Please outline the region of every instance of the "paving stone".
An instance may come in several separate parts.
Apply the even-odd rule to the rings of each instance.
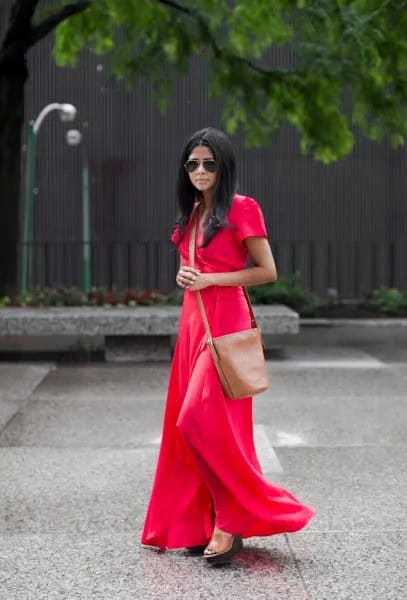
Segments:
[[[5,426],[18,412],[30,395],[40,383],[47,375],[53,367],[53,364],[43,364],[35,365],[22,363],[18,364],[4,362],[0,364],[0,432]]]
[[[151,364],[138,365],[108,365],[101,363],[96,365],[76,365],[61,367],[49,374],[46,381],[36,391],[36,398],[49,398],[53,399],[70,397],[74,400],[80,401],[84,399],[91,399],[127,397],[139,398],[146,392],[150,394],[156,392],[160,394],[165,394],[170,367],[166,364],[155,365]]]
[[[254,598],[261,600],[309,600],[296,566],[296,562],[283,536],[273,536],[273,543],[258,545],[255,540],[229,565],[222,567],[211,567],[200,557],[192,556],[181,550],[162,553],[152,549],[142,547],[132,533],[112,533],[107,534],[62,534],[52,533],[42,534],[0,535],[0,557],[2,561],[2,583],[0,598],[10,600],[89,600],[156,600],[162,598],[169,600],[206,600],[212,598],[222,600],[233,597],[239,600]]]
[[[407,528],[399,531],[391,530],[380,530],[365,532],[356,531],[315,533],[300,532],[289,538],[289,542],[294,551],[307,588],[315,600],[404,600],[407,592],[407,572],[405,568],[405,558],[407,554]]]
[[[283,469],[283,473],[273,473],[272,480],[286,487],[301,499],[315,508],[318,513],[307,526],[306,531],[352,531],[360,529],[366,531],[382,530],[406,527],[407,501],[407,444],[397,446],[380,446],[366,445],[350,447],[325,447],[277,448],[276,452]]]
[[[254,405],[255,422],[268,424],[271,441],[274,446],[295,446],[299,445],[316,446],[373,444],[378,445],[391,445],[404,444],[406,440],[407,402],[405,395],[392,395],[390,409],[388,397],[378,393],[367,396],[356,397],[348,394],[343,390],[336,395],[323,395],[317,387],[314,394],[302,395],[295,393],[281,397],[268,395],[256,399]]]
[[[316,343],[314,349],[300,349],[283,360],[269,362],[271,389],[254,399],[256,434],[261,433],[262,452],[274,451],[268,462],[276,472],[268,473],[266,478],[285,487],[318,511],[305,530],[292,534],[246,540],[244,552],[225,568],[210,568],[201,557],[191,557],[181,550],[163,553],[140,546],[140,537],[156,463],[169,365],[96,365],[61,367],[41,379],[23,364],[4,367],[0,413],[5,418],[17,410],[0,435],[0,600],[177,599],[199,600],[236,598],[246,600],[404,600],[407,588],[405,572],[407,495],[407,370],[395,353],[389,363],[354,347],[332,348],[325,353]]]
[[[4,398],[8,400],[16,399],[19,400],[26,398],[37,386],[49,372],[53,365],[52,363],[36,364],[0,362],[0,401]]]
[[[0,446],[12,446],[91,447],[133,448],[142,445],[156,444],[161,432],[161,424],[165,397],[145,393],[142,397],[133,393],[131,397],[123,396],[116,391],[112,396],[77,400],[70,395],[62,398],[50,399],[35,398],[20,409],[6,429],[0,433]]]
[[[280,370],[278,363],[269,361],[268,365],[270,374],[270,387],[261,397],[278,398],[282,401],[294,395],[303,399],[304,403],[314,396],[322,397],[327,396],[339,398],[344,395],[355,398],[367,397],[380,395],[384,397],[406,396],[405,380],[390,367],[350,369],[342,368],[318,368],[318,364],[300,368],[287,369],[284,364]]]
[[[5,486],[0,487],[0,532],[12,533],[21,532],[39,533],[60,532],[78,532],[89,533],[126,531],[131,533],[141,527],[146,508],[146,500],[151,486],[158,448],[142,449],[70,449],[21,447],[21,448],[0,448],[0,472],[13,474]]]

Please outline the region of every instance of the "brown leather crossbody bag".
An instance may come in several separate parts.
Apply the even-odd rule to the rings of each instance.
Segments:
[[[206,313],[200,292],[196,291],[196,296],[207,338],[207,345],[210,350],[226,397],[232,399],[245,398],[262,392],[268,388],[269,384],[268,374],[264,354],[264,346],[261,333],[256,320],[246,287],[243,287],[250,311],[251,325],[250,329],[216,337],[212,336]],[[192,217],[189,250],[190,267],[194,267],[196,243],[196,232],[198,221],[198,212],[195,206]]]

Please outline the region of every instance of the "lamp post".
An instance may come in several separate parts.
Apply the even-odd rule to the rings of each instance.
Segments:
[[[91,237],[90,206],[90,187],[88,159],[86,149],[86,145],[82,143],[82,232],[82,286],[85,293],[89,293],[91,289],[91,247],[90,249]],[[76,146],[80,144],[83,136],[79,130],[69,130],[66,135],[67,144],[71,146]]]
[[[26,292],[29,288],[31,284],[31,279],[33,250],[32,246],[33,238],[33,222],[36,172],[37,136],[40,126],[47,115],[54,110],[58,111],[62,121],[72,121],[76,117],[77,109],[72,104],[62,103],[50,103],[41,111],[35,121],[31,121],[28,125],[27,146],[26,173],[25,198],[24,207],[23,242],[22,262],[21,291]]]

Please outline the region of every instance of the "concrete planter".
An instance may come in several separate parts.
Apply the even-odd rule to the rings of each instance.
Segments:
[[[170,306],[154,305],[132,308],[72,307],[58,308],[6,308],[0,310],[0,351],[7,352],[59,352],[81,350],[104,351],[106,361],[170,361],[173,344],[178,331],[179,318],[181,310],[179,306]],[[299,330],[299,318],[297,313],[288,307],[279,305],[255,306],[256,317],[264,335],[297,335]]]

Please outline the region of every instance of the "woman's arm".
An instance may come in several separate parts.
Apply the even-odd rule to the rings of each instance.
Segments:
[[[246,237],[245,243],[254,266],[237,271],[222,273],[200,273],[186,265],[181,267],[183,275],[183,287],[195,291],[214,285],[220,286],[253,285],[258,285],[277,280],[277,274],[275,262],[272,253],[269,242],[265,237]]]
[[[213,282],[208,285],[218,285],[222,286],[237,285],[258,285],[277,280],[277,272],[275,263],[269,243],[267,239],[263,237],[248,237],[245,241],[249,255],[253,263],[252,267],[246,268],[235,272],[207,274]]]

